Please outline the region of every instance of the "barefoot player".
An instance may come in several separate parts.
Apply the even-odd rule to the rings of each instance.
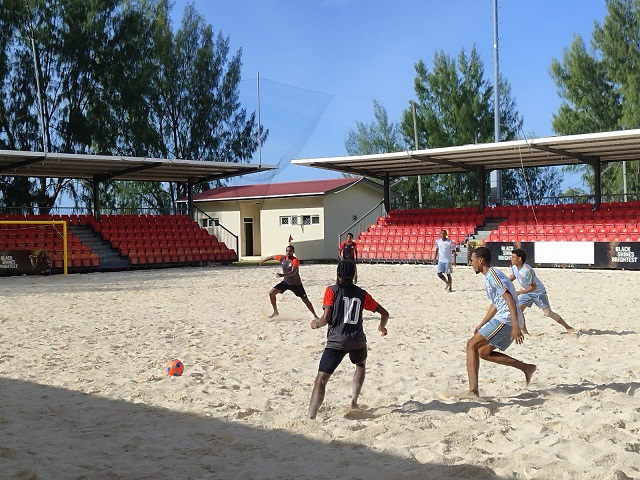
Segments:
[[[321,319],[311,321],[311,328],[315,329],[328,325],[327,342],[319,366],[313,390],[308,413],[309,419],[314,419],[324,399],[326,386],[331,376],[347,354],[356,368],[354,373],[351,408],[357,408],[357,402],[365,377],[365,364],[367,356],[367,342],[363,327],[363,309],[379,313],[381,317],[378,329],[382,336],[387,336],[386,326],[389,315],[387,310],[380,305],[364,290],[353,284],[353,280],[355,273],[355,263],[349,260],[343,260],[338,263],[336,284],[326,288],[323,303],[323,314]]]
[[[284,279],[279,284],[275,286],[270,290],[269,295],[273,311],[269,318],[272,318],[280,314],[277,308],[276,295],[284,292],[290,290],[298,297],[299,297],[316,319],[318,318],[312,305],[308,298],[302,283],[299,273],[299,260],[295,256],[295,250],[293,245],[286,246],[286,255],[275,255],[263,258],[260,262],[261,267],[266,261],[275,260],[281,263],[282,269],[282,273],[276,273],[276,277]]]
[[[499,352],[495,351],[496,347],[504,352],[514,340],[517,344],[523,343],[523,334],[521,328],[523,321],[523,314],[517,307],[517,297],[514,285],[505,274],[491,266],[491,252],[485,247],[477,247],[471,255],[471,264],[476,274],[484,273],[486,292],[491,304],[484,318],[474,329],[474,336],[468,341],[466,350],[469,385],[468,396],[479,396],[478,382],[479,374],[479,358],[519,369],[524,373],[526,382],[528,385],[536,369],[535,365],[525,363]]]

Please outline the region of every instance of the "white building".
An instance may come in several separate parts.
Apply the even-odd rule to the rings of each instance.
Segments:
[[[215,188],[193,196],[193,204],[196,208],[194,217],[202,226],[206,227],[230,248],[234,248],[235,239],[231,234],[238,236],[238,257],[266,256],[283,253],[290,239],[296,250],[296,255],[303,260],[337,258],[339,235],[373,209],[364,229],[382,214],[383,186],[362,177],[347,178]],[[360,230],[353,231],[356,238]]]

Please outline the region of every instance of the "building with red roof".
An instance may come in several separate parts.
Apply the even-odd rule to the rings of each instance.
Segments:
[[[297,256],[303,260],[316,259],[333,259],[337,257],[339,235],[377,206],[380,211],[373,214],[382,215],[383,186],[360,176],[334,179],[235,186],[214,188],[193,196],[193,203],[196,213],[194,218],[218,237],[238,236],[238,252],[240,257],[265,256],[283,253],[290,240],[295,247]]]

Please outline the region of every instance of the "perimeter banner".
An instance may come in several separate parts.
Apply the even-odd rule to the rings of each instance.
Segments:
[[[507,267],[511,265],[511,251],[515,248],[522,248],[527,254],[527,263],[535,267],[570,268],[624,269],[640,270],[640,243],[630,242],[508,242],[502,243],[490,242],[485,245],[490,251],[492,255],[492,265]]]
[[[523,242],[501,243],[495,243],[486,243],[486,247],[490,250],[492,258],[492,265],[498,266],[509,267],[511,266],[511,253],[513,249],[518,248],[525,250],[527,254],[527,262],[531,265],[535,265],[535,255],[534,242]]]
[[[640,270],[640,243],[620,242],[601,243],[599,242],[595,244],[595,263],[598,268],[629,269]]]
[[[39,249],[34,251],[26,250],[8,250],[0,251],[0,276],[34,274],[46,274],[51,272],[51,264],[49,252],[45,250]]]

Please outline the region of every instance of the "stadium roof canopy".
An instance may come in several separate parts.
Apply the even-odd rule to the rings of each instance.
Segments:
[[[135,157],[54,153],[0,150],[0,176],[15,176],[58,178],[87,179],[100,181],[113,180],[179,182],[194,184],[262,171],[274,169],[276,166],[241,163],[162,159]]]
[[[562,165],[599,162],[604,163],[640,159],[640,129],[611,132],[555,137],[439,148],[357,156],[350,156],[292,160],[294,164],[339,171],[347,173],[363,175],[382,179],[387,175],[394,177],[450,173],[472,171],[480,167],[489,170]]]
[[[308,166],[379,178],[383,180],[394,177],[466,172],[473,172],[481,174],[487,171],[528,167],[555,166],[575,164],[589,164],[594,168],[595,176],[596,202],[599,206],[601,165],[605,163],[640,159],[640,129],[610,132],[541,138],[536,139],[469,145],[369,155],[292,160],[293,164]]]
[[[90,180],[93,185],[93,201],[94,215],[99,218],[101,207],[98,192],[98,185],[102,182],[110,180],[176,182],[187,183],[188,212],[193,213],[192,193],[193,185],[204,182],[217,180],[277,168],[276,166],[241,163],[161,159],[137,157],[51,153],[23,151],[0,150],[0,176],[15,177],[36,177],[82,179]]]

